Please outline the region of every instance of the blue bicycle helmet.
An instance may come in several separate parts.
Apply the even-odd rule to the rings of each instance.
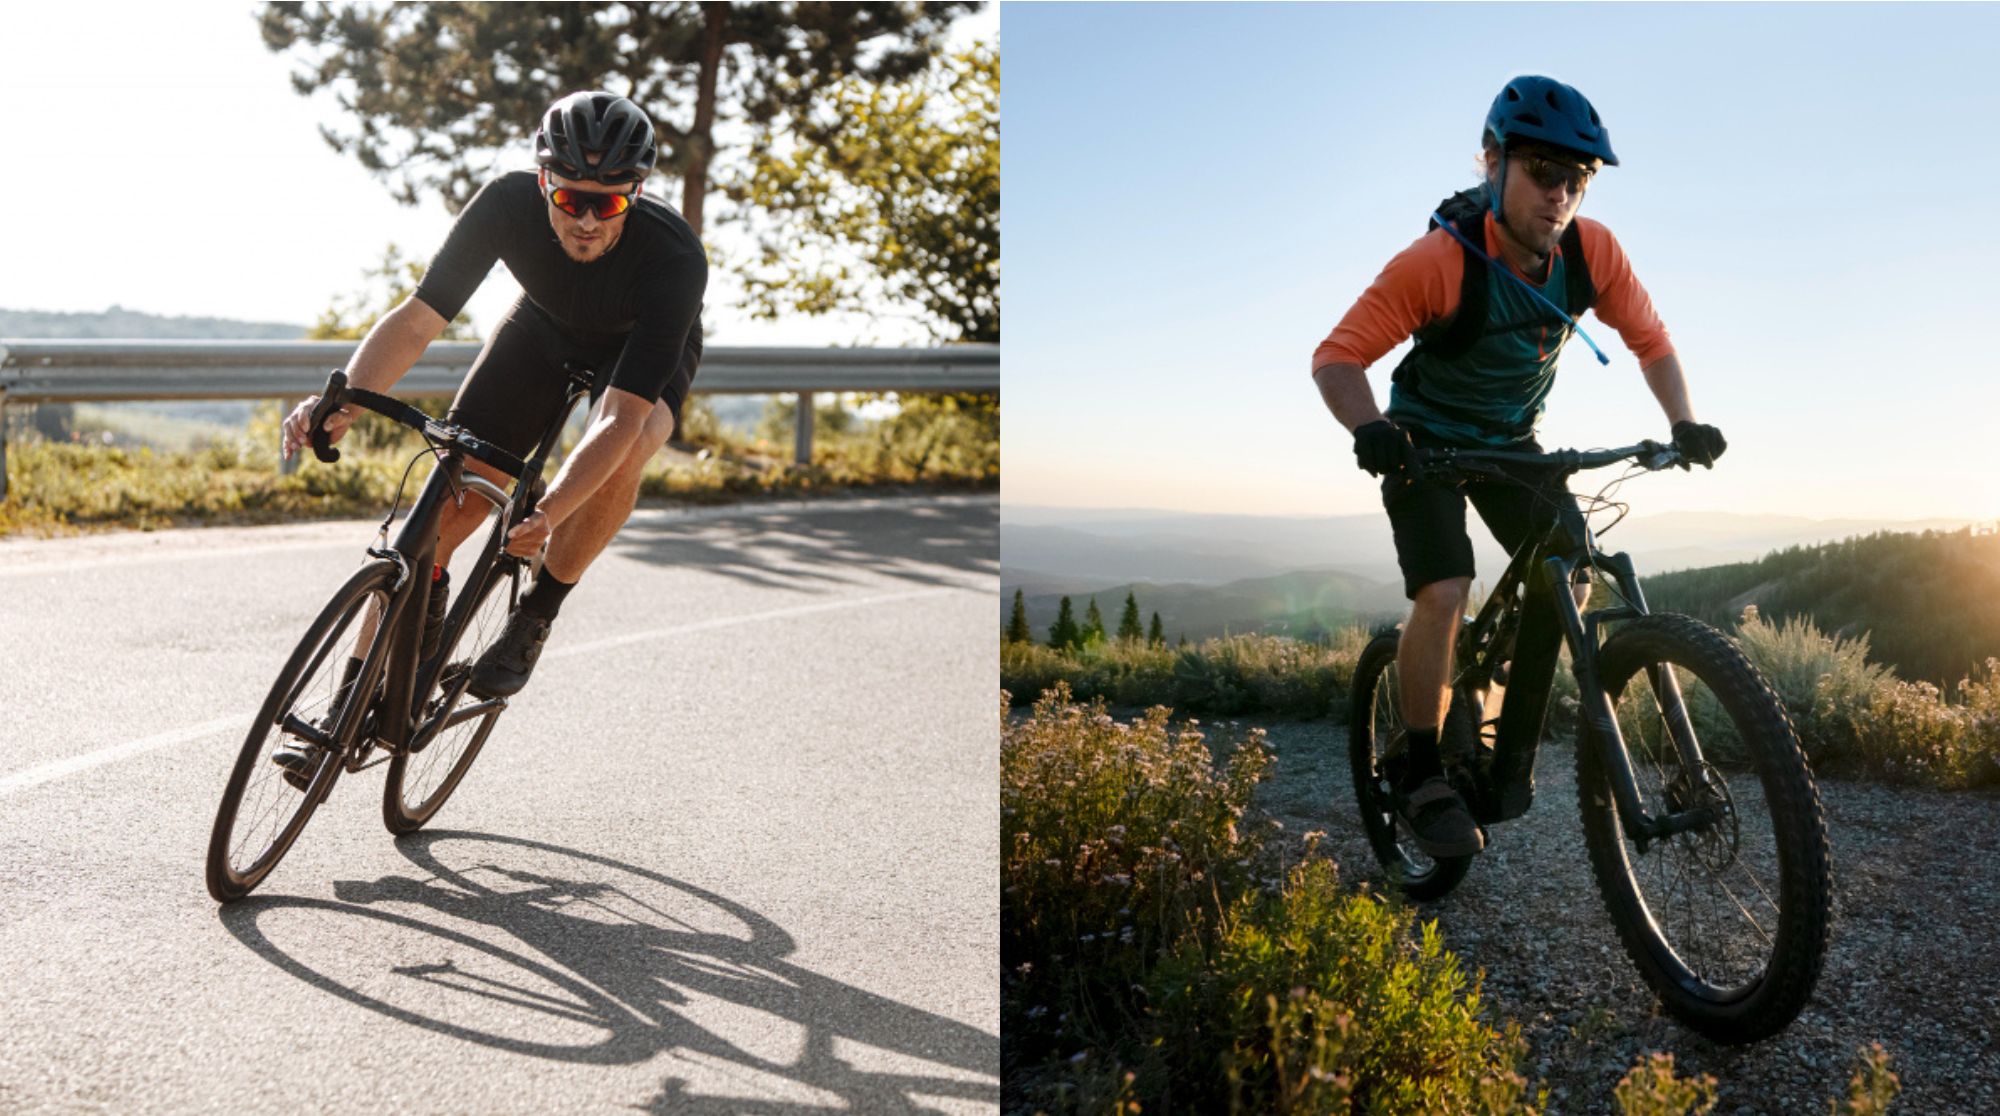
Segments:
[[[1500,152],[1499,172],[1488,195],[1493,216],[1504,224],[1503,192],[1507,174],[1507,150],[1518,141],[1532,141],[1572,151],[1587,159],[1601,160],[1605,165],[1618,165],[1618,160],[1609,143],[1608,132],[1587,99],[1572,87],[1544,76],[1527,75],[1511,79],[1496,98],[1486,118],[1485,135],[1492,137]]]
[[[1568,149],[1615,167],[1619,162],[1610,145],[1608,135],[1591,103],[1576,89],[1547,77],[1529,75],[1511,79],[1496,98],[1486,118],[1485,129],[1496,138],[1502,149],[1519,140],[1533,140]]]

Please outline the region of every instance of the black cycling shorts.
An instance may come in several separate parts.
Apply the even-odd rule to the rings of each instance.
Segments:
[[[1450,579],[1475,577],[1474,552],[1465,522],[1468,498],[1500,545],[1511,555],[1520,545],[1553,523],[1560,507],[1574,506],[1574,498],[1563,484],[1554,480],[1536,487],[1500,482],[1469,482],[1459,489],[1394,473],[1383,478],[1381,488],[1384,505],[1390,517],[1399,566],[1404,577],[1406,596],[1413,601],[1423,586]],[[1407,427],[1417,447],[1430,448],[1442,445],[1418,428]],[[1510,451],[1541,452],[1539,446],[1531,441],[1507,447]]]
[[[564,364],[581,366],[595,372],[589,399],[594,403],[606,389],[624,345],[621,337],[595,343],[581,341],[524,297],[517,301],[492,333],[469,370],[447,415],[448,420],[524,459],[534,450],[561,407],[568,379]],[[703,351],[698,318],[696,327],[689,331],[680,362],[669,382],[681,390],[662,394],[684,400]],[[673,406],[676,429],[681,425],[681,407]]]

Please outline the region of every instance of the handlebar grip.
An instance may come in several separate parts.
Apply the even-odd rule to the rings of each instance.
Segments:
[[[309,440],[315,456],[323,463],[331,464],[337,462],[341,455],[339,450],[332,447],[329,437],[323,425],[327,417],[345,404],[347,379],[343,370],[336,369],[330,373],[327,384],[318,403],[311,413],[309,425]]]

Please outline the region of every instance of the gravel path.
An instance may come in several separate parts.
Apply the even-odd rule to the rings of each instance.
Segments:
[[[1612,1088],[1643,1052],[1668,1051],[1683,1074],[1708,1073],[1719,1081],[1718,1116],[1826,1113],[1830,1097],[1844,1096],[1856,1050],[1872,1041],[1884,1044],[1904,1089],[1892,1110],[1900,1115],[2000,1112],[2000,902],[2000,799],[1989,793],[1944,794],[1859,783],[1820,781],[1833,855],[1835,912],[1828,963],[1811,1002],[1787,1032],[1749,1048],[1716,1047],[1665,1016],[1621,949],[1590,873],[1575,802],[1572,747],[1545,746],[1538,761],[1536,804],[1525,818],[1493,828],[1494,842],[1451,896],[1420,908],[1471,970],[1484,970],[1486,995],[1502,1016],[1519,1022],[1530,1045],[1524,1071],[1547,1082],[1553,1113],[1615,1113]],[[1259,800],[1293,840],[1318,829],[1349,883],[1383,879],[1363,835],[1347,768],[1345,730],[1321,724],[1266,724],[1279,761]]]

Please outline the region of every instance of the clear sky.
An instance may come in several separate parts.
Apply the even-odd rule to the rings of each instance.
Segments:
[[[2000,112],[1990,53],[2000,38],[2000,7],[1988,5],[1518,5],[1008,4],[1003,171],[1009,196],[1003,496],[1006,503],[1320,515],[1380,509],[1375,482],[1354,468],[1350,438],[1326,412],[1309,377],[1311,353],[1387,260],[1421,233],[1431,206],[1474,181],[1480,126],[1493,97],[1511,75],[1543,72],[1579,87],[1601,112],[1623,165],[1602,172],[1581,207],[1617,234],[1676,340],[1700,418],[1723,429],[1732,447],[1715,472],[1645,478],[1623,490],[1640,514],[1679,508],[1833,516],[2000,516],[2000,375],[1993,332],[2000,323],[2000,149],[1989,128]],[[1584,327],[1613,358],[1601,368],[1579,340],[1569,347],[1542,431],[1544,445],[1604,446],[1666,435],[1666,424],[1616,333],[1589,316]],[[1370,372],[1380,402],[1399,349]]]
[[[318,126],[353,131],[328,94],[302,99],[290,87],[294,58],[270,53],[259,36],[254,4],[205,0],[169,3],[116,0],[82,5],[0,3],[0,96],[11,152],[0,185],[0,308],[98,312],[113,304],[150,313],[309,323],[337,296],[356,292],[391,241],[408,257],[429,259],[452,220],[434,197],[411,209],[393,202],[387,186],[321,140]],[[920,343],[924,332],[907,321],[828,319],[756,322],[728,305],[741,296],[727,275],[712,271],[704,319],[714,345],[848,344],[867,336],[885,344]],[[467,308],[482,331],[491,327],[520,291],[504,268],[496,268]],[[998,12],[991,5],[958,26],[961,39],[998,39]],[[711,220],[705,240],[726,250],[739,246]],[[670,203],[679,205],[680,183],[654,179]],[[533,165],[525,140],[513,165]]]

